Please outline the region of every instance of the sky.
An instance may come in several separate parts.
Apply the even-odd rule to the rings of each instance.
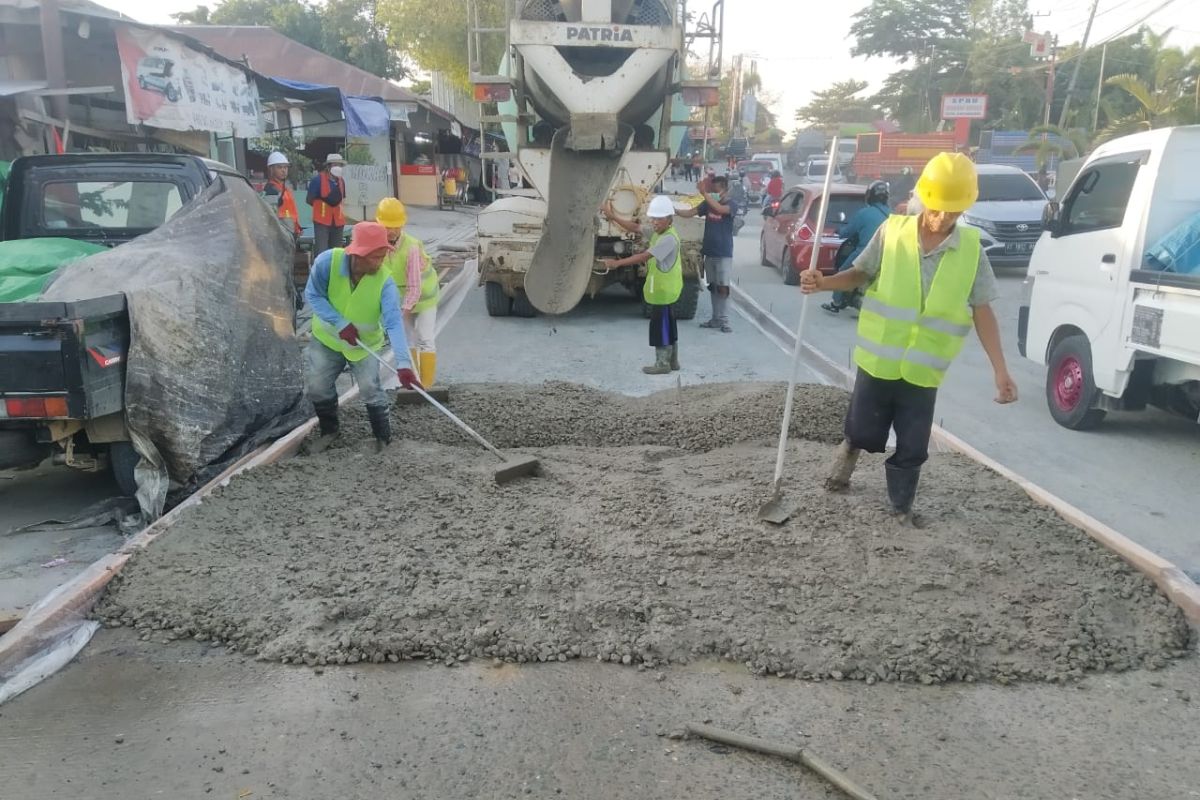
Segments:
[[[724,53],[727,68],[737,52],[755,60],[766,92],[779,100],[771,109],[778,115],[782,128],[791,129],[795,109],[805,104],[814,92],[835,81],[855,78],[869,81],[872,88],[877,88],[897,64],[887,59],[855,59],[848,54],[853,42],[848,37],[853,14],[869,4],[869,0],[843,0],[839,3],[816,0],[794,3],[783,0],[726,0]],[[1166,1],[1166,6],[1149,17],[1145,23],[1156,30],[1175,28],[1167,43],[1188,49],[1200,45],[1200,16],[1194,11],[1195,0],[1101,0],[1091,35],[1092,44],[1118,34]],[[1058,34],[1061,44],[1081,40],[1093,0],[1030,0],[1030,9],[1036,16],[1034,29]],[[213,7],[217,0],[96,0],[102,4],[146,23],[171,23],[170,14],[191,9],[202,1]],[[696,12],[709,7],[706,0],[692,0],[689,7]]]

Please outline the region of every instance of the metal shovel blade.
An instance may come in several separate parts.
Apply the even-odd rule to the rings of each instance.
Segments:
[[[503,465],[494,471],[495,482],[499,485],[503,485],[522,477],[536,475],[540,465],[539,460],[533,456],[516,459],[506,459]]]
[[[781,492],[776,491],[775,496],[760,508],[758,518],[763,521],[776,525],[782,525],[789,520],[794,510],[791,504],[786,504]]]
[[[597,231],[597,213],[619,169],[624,149],[589,151],[575,151],[565,147],[571,128],[563,126],[554,135],[551,148],[548,207],[543,229],[524,280],[524,290],[533,306],[545,314],[562,314],[571,310],[579,303],[588,287],[595,264],[595,243]]]

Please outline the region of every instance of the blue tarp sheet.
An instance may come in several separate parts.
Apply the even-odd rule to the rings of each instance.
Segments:
[[[1152,270],[1170,272],[1186,275],[1200,275],[1200,212],[1178,225],[1147,250],[1144,259],[1144,268]]]
[[[345,119],[347,137],[361,137],[384,136],[390,132],[390,113],[381,98],[354,96],[343,93],[338,87],[300,82],[279,78],[266,78],[279,94],[300,100],[315,99],[336,99],[340,101]]]

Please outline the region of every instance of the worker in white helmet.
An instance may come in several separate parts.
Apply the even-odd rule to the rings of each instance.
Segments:
[[[267,158],[267,174],[268,180],[263,191],[264,196],[275,211],[278,217],[285,226],[296,237],[300,237],[301,231],[297,208],[293,193],[287,184],[290,162],[282,152],[274,151]]]
[[[606,270],[646,263],[646,277],[643,289],[644,302],[651,307],[649,331],[650,345],[656,349],[655,364],[641,368],[644,373],[653,375],[666,374],[679,369],[676,319],[673,312],[673,305],[680,297],[683,285],[682,250],[679,236],[673,227],[674,205],[670,198],[664,195],[652,197],[647,210],[650,224],[644,227],[615,213],[610,202],[606,202],[601,210],[602,216],[629,231],[640,234],[650,242],[645,251],[620,259],[604,259]]]

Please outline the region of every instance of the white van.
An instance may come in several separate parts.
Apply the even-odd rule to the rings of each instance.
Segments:
[[[1019,346],[1021,354],[1047,367],[1046,394],[1051,415],[1062,425],[1075,430],[1097,426],[1108,410],[1140,410],[1151,404],[1200,420],[1200,273],[1168,269],[1146,254],[1164,236],[1200,214],[1200,125],[1138,133],[1103,144],[1090,155],[1069,186],[1059,187],[1061,201],[1047,205],[1044,231],[1035,248],[1026,279],[1027,300],[1019,315]]]

